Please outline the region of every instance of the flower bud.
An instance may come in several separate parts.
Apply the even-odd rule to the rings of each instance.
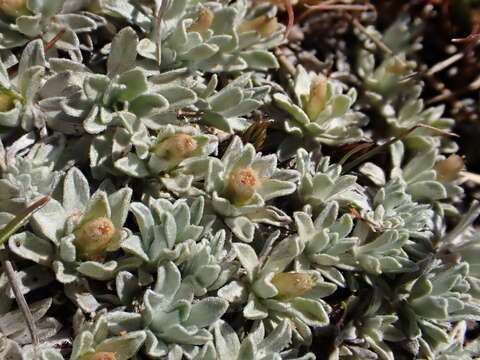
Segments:
[[[14,103],[13,98],[9,95],[4,93],[0,93],[0,112],[6,112],[10,110],[14,107]]]
[[[96,352],[96,353],[89,355],[85,356],[87,357],[82,357],[81,360],[117,360],[117,359],[114,353],[110,352]]]
[[[408,66],[404,63],[400,61],[397,59],[395,59],[394,63],[387,66],[386,69],[389,72],[394,74],[398,74],[400,75],[406,73],[408,69]]]
[[[115,227],[110,219],[105,217],[99,217],[88,221],[82,225],[79,229],[75,231],[75,238],[74,242],[78,250],[81,257],[92,259],[103,254],[110,244],[116,232]]]
[[[327,93],[327,86],[328,82],[325,76],[319,73],[312,81],[310,85],[309,99],[305,107],[306,112],[309,117],[314,122],[316,119],[325,108]]]
[[[190,135],[181,133],[173,136],[163,141],[158,144],[153,148],[153,152],[157,155],[171,161],[172,165],[176,165],[193,154],[198,146],[197,141]]]
[[[242,32],[254,30],[263,36],[266,37],[270,35],[276,31],[278,27],[278,22],[276,17],[270,18],[266,15],[262,15],[258,17],[248,21],[243,22],[237,29],[240,32]]]
[[[271,282],[277,288],[278,292],[278,297],[294,297],[299,296],[307,292],[312,289],[315,283],[311,275],[304,273],[276,273]]]
[[[16,18],[22,15],[25,15],[29,13],[27,8],[26,5],[27,0],[0,0],[0,12],[12,18]]]
[[[259,182],[256,172],[252,168],[246,167],[248,168],[240,168],[236,170],[231,173],[228,180],[227,191],[227,195],[231,202],[236,205],[244,205],[248,203],[252,198],[255,192]]]
[[[464,168],[464,160],[459,155],[453,154],[447,158],[436,163],[434,167],[436,171],[437,175],[437,180],[443,183],[447,183],[452,181],[456,179],[459,175],[460,171]]]
[[[213,23],[214,15],[213,11],[209,8],[208,7],[204,7],[200,9],[198,18],[195,23],[194,23],[188,28],[188,32],[195,32],[202,33],[204,32],[211,27],[212,23]]]

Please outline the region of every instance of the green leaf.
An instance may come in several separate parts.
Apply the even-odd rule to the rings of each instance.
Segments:
[[[246,217],[242,216],[236,217],[229,217],[224,219],[225,222],[236,236],[242,241],[249,242],[253,241],[255,230],[255,224],[250,220]]]
[[[35,13],[41,13],[44,18],[49,18],[58,13],[62,10],[64,4],[64,0],[28,0],[27,5],[28,9]]]
[[[83,331],[77,336],[74,341],[72,346],[72,350],[70,358],[75,360],[79,359],[84,354],[95,351],[94,346],[94,339],[93,334],[87,331]]]
[[[144,331],[135,331],[126,334],[126,335],[116,337],[107,339],[97,346],[95,350],[98,352],[114,352],[117,360],[128,360],[132,358],[138,351],[146,339],[146,335]]]
[[[254,340],[251,338],[253,337],[249,337],[243,341],[240,348],[237,359],[251,360],[255,360],[256,358],[257,349]],[[227,358],[221,358],[221,360],[227,360]]]
[[[164,97],[168,102],[171,108],[176,108],[183,107],[189,105],[193,103],[198,99],[195,92],[185,87],[173,84],[169,84],[169,85],[161,87],[157,92]]]
[[[269,271],[277,273],[284,271],[293,259],[300,254],[303,248],[300,239],[297,237],[292,236],[285,239],[278,243],[272,251],[268,259],[263,267],[263,271]]]
[[[130,101],[141,94],[147,91],[148,87],[148,83],[145,75],[143,71],[137,68],[124,72],[119,76],[118,83],[126,85],[127,89],[122,94],[121,98],[124,100]]]
[[[329,324],[329,319],[328,314],[320,302],[315,300],[307,299],[299,297],[291,299],[291,303],[294,309],[304,316],[304,320],[308,325],[315,326],[325,326]]]
[[[75,213],[82,213],[85,209],[90,198],[90,191],[88,181],[80,170],[74,167],[69,171],[65,177],[64,183],[63,194],[63,205],[68,215],[72,215]]]
[[[231,326],[227,323],[223,321],[218,321],[214,326],[215,344],[218,354],[220,360],[229,360],[238,359],[237,355],[240,349],[240,342],[236,333]]]
[[[16,215],[14,219],[13,219],[6,225],[0,230],[0,245],[2,244],[19,229],[26,224],[29,219],[32,215],[43,207],[51,198],[48,196],[40,199],[35,202],[31,205],[24,209]]]
[[[425,297],[412,301],[411,305],[417,315],[427,318],[432,319],[448,319],[448,303],[446,299],[439,297],[432,297],[428,296],[430,297]]]
[[[260,264],[256,253],[254,249],[250,245],[246,244],[238,243],[234,243],[233,246],[237,255],[237,256],[245,270],[247,271],[248,276],[252,279],[257,269]]]
[[[169,108],[169,104],[166,98],[159,94],[149,94],[145,93],[137,97],[131,102],[129,111],[134,113],[139,117],[148,117],[163,112]]]
[[[22,233],[11,236],[9,240],[9,247],[12,252],[23,258],[28,259],[42,265],[49,266],[54,257],[55,251],[52,243],[37,236],[29,232],[22,232]]]
[[[202,44],[191,49],[186,53],[183,56],[187,59],[189,59],[192,63],[196,63],[207,59],[211,57],[217,53],[219,49],[218,46],[209,44],[202,43],[204,44]]]
[[[120,229],[124,224],[128,215],[129,207],[132,195],[132,188],[124,187],[109,196],[108,199],[111,211],[111,219],[116,229]]]
[[[0,59],[0,87],[7,89],[10,87],[10,81],[8,73],[6,67],[2,61]]]
[[[268,179],[263,181],[260,187],[257,191],[262,196],[265,201],[267,201],[276,197],[279,197],[291,194],[296,191],[296,186],[293,182],[285,181],[274,179]]]
[[[77,271],[93,279],[103,281],[112,280],[115,276],[115,271],[117,268],[117,261],[110,261],[106,263],[102,263],[94,261],[84,261],[77,267]]]
[[[427,295],[431,293],[433,288],[432,283],[425,277],[427,276],[421,276],[415,283],[410,292],[410,299],[413,299],[420,298]]]
[[[291,328],[289,324],[289,321],[285,319],[278,325],[274,329],[260,344],[258,348],[259,352],[272,353],[278,353],[282,350],[288,346],[291,340]]]
[[[110,52],[107,63],[107,73],[109,77],[121,74],[133,68],[134,67],[137,54],[138,37],[135,31],[130,27],[124,27],[113,39]]]
[[[60,14],[56,15],[56,19],[58,23],[63,24],[75,32],[85,32],[95,30],[97,27],[97,23],[89,17],[83,15],[70,13],[72,14]]]
[[[255,50],[251,51],[246,51],[241,53],[241,57],[247,62],[249,68],[256,70],[262,71],[266,71],[270,69],[275,69],[279,67],[278,62],[276,58],[271,52],[260,50]]]
[[[82,223],[100,217],[104,217],[111,218],[111,211],[106,193],[103,191],[97,191],[90,200],[86,210],[82,219]]]
[[[165,14],[164,19],[167,20],[176,18],[181,16],[183,12],[184,12],[188,2],[187,0],[177,0],[171,2],[168,9]]]
[[[214,95],[208,98],[208,101],[211,107],[212,111],[221,113],[223,111],[227,111],[231,108],[237,105],[242,101],[243,95],[242,90],[238,87],[229,87],[231,88],[226,88]]]
[[[18,27],[19,32],[31,38],[35,38],[42,34],[42,22],[41,24],[42,16],[39,14],[32,16],[21,16],[17,18],[16,23]]]
[[[211,297],[207,297],[192,305],[191,309],[190,314],[187,320],[183,322],[183,326],[197,326],[198,328],[207,327],[214,323],[217,320],[225,313],[229,305],[227,301],[219,298]]]
[[[140,178],[147,177],[150,173],[147,167],[143,161],[139,159],[137,155],[130,152],[126,157],[119,159],[114,163],[116,168],[120,170],[126,174],[133,177]]]
[[[447,194],[446,190],[444,186],[438,182],[434,181],[423,181],[414,183],[408,185],[406,190],[416,199],[433,200],[437,200],[446,198]]]
[[[302,125],[306,125],[310,123],[310,119],[307,114],[303,110],[303,109],[293,103],[289,97],[283,94],[278,93],[273,95],[273,98],[276,104],[283,110],[290,114],[297,121]]]

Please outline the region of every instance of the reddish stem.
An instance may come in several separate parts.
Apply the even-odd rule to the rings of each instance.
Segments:
[[[291,31],[294,25],[295,17],[293,8],[292,4],[290,0],[283,0],[287,11],[288,17],[288,19],[287,28],[285,32],[284,37],[286,39]]]

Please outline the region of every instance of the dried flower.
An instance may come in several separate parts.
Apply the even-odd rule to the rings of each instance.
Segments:
[[[94,258],[103,254],[107,249],[116,232],[115,226],[109,218],[103,217],[99,217],[90,220],[83,224],[75,233],[75,240],[74,242],[78,249],[81,256],[87,258]]]
[[[386,68],[387,71],[396,74],[403,74],[407,72],[408,68],[407,64],[406,64],[398,59],[395,59],[395,62],[392,64],[387,65]]]
[[[6,112],[12,109],[14,106],[13,98],[10,96],[6,94],[2,93],[0,93],[0,112]]]
[[[324,109],[327,99],[327,86],[328,82],[325,76],[321,74],[317,74],[312,80],[310,87],[309,96],[308,101],[305,106],[305,110],[310,119],[315,120]]]
[[[22,15],[24,15],[28,14],[28,10],[26,6],[27,0],[0,0],[0,11],[8,16],[12,18],[16,18]]]
[[[252,168],[249,167],[245,168],[240,168],[231,173],[229,179],[228,178],[227,192],[229,199],[236,205],[244,205],[248,203],[252,198],[259,183],[258,175]]]
[[[459,175],[460,171],[464,168],[465,163],[461,156],[453,154],[447,158],[436,163],[434,167],[436,171],[437,175],[437,180],[443,183],[447,183],[452,181],[456,179]]]
[[[294,297],[299,296],[307,292],[312,289],[315,284],[313,279],[311,275],[304,273],[276,273],[271,282],[277,288],[278,292],[278,297]]]
[[[263,36],[266,37],[270,35],[276,31],[278,24],[276,17],[270,18],[266,15],[262,15],[251,20],[243,22],[238,28],[239,33],[240,32],[250,31],[254,30]]]
[[[84,358],[80,359],[83,360],[117,360],[117,359],[114,353],[110,352],[96,352],[96,353],[89,355],[88,355]]]
[[[209,29],[213,23],[214,15],[213,11],[209,8],[208,7],[204,7],[200,9],[198,19],[188,28],[188,32],[195,32],[202,33]]]
[[[198,145],[196,140],[190,135],[182,133],[179,133],[163,141],[158,144],[153,148],[153,152],[160,157],[166,158],[170,161],[175,165],[176,165],[193,154],[196,149]]]

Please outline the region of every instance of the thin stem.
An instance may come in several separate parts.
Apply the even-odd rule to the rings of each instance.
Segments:
[[[479,89],[480,87],[480,76],[479,76],[472,82],[466,87],[455,91],[446,90],[441,94],[434,97],[430,99],[425,102],[426,105],[432,105],[430,104],[441,102],[457,97],[466,93],[475,91]]]
[[[342,165],[352,156],[358,152],[368,148],[372,147],[373,143],[369,142],[367,143],[361,144],[357,146],[345,154],[338,163],[341,165]]]
[[[324,10],[326,11],[330,10],[343,11],[366,11],[374,9],[372,5],[362,5],[342,4],[338,4],[336,0],[331,1],[326,1],[319,4],[311,5],[305,5],[307,10],[300,15],[299,20],[301,20],[307,17],[316,11],[320,11]]]
[[[33,316],[23,295],[21,290],[22,286],[10,261],[2,255],[0,260],[4,271],[14,294],[19,308],[23,314],[29,330],[34,348],[34,359],[38,359],[37,352],[39,342],[38,333]],[[50,196],[46,196],[36,201],[36,202],[20,211],[11,221],[0,230],[0,245],[7,241],[11,235],[15,233],[18,229],[26,223],[32,215],[42,207],[51,199]]]
[[[18,278],[10,260],[6,259],[2,257],[1,262],[4,271],[15,296],[16,301],[25,319],[31,337],[32,343],[34,347],[34,359],[36,360],[38,357],[37,351],[39,343],[38,331],[35,322],[34,318],[30,310],[25,298],[22,293],[21,288],[22,286]]]
[[[316,10],[334,10],[353,11],[366,11],[372,9],[372,5],[359,5],[337,4],[327,5],[325,4],[318,4],[320,5],[308,6],[309,9]]]
[[[2,244],[13,234],[22,226],[27,222],[31,215],[32,215],[48,202],[51,198],[49,195],[40,199],[31,205],[21,211],[19,214],[0,230],[0,245]]]
[[[285,7],[287,11],[288,19],[287,27],[284,35],[284,39],[286,39],[291,31],[294,25],[295,17],[293,6],[290,0],[283,0]]]
[[[465,176],[468,180],[473,182],[477,184],[480,184],[480,174],[475,173],[466,171],[464,171],[460,173],[462,174],[461,175]]]
[[[430,76],[438,72],[443,70],[458,61],[464,57],[464,53],[463,52],[461,53],[457,53],[439,62],[433,66],[427,71],[426,75]]]
[[[406,62],[397,55],[384,43],[378,38],[374,35],[369,32],[359,21],[349,14],[345,12],[345,16],[352,21],[353,25],[363,32],[366,36],[370,38],[379,48],[388,54],[394,57],[395,59],[402,67],[407,68],[407,66]]]
[[[454,136],[458,137],[458,135],[456,134],[424,124],[418,124],[407,130],[390,140],[383,144],[376,147],[347,164],[343,168],[342,173],[346,173],[350,171],[357,166],[373,156],[383,151],[390,145],[404,138],[409,135],[418,128],[423,128],[431,130],[444,135]]]
[[[45,52],[49,50],[59,41],[66,31],[65,27],[64,29],[63,27],[55,36],[55,37],[46,44],[45,43],[44,48]]]

